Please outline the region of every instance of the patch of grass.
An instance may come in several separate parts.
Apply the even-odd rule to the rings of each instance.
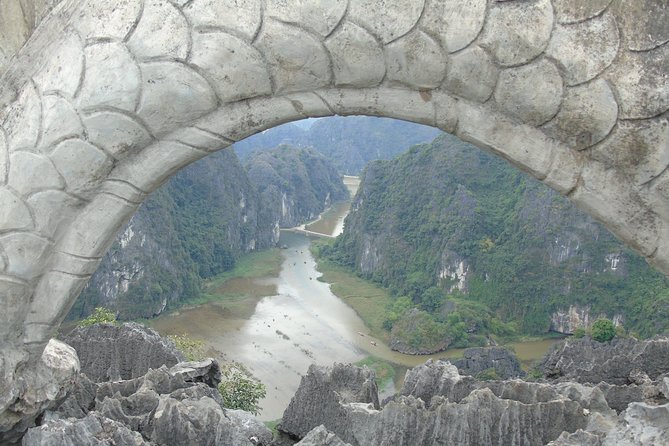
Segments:
[[[331,291],[352,308],[363,320],[373,336],[387,341],[389,334],[383,327],[385,316],[385,309],[393,302],[389,291],[379,286],[357,276],[349,270],[326,259],[316,257],[318,270],[324,275],[318,279],[331,285]]]
[[[278,429],[278,425],[281,423],[282,419],[275,419],[277,420],[265,421],[264,423],[267,428],[272,432],[274,439],[279,434]]]
[[[232,317],[243,318],[249,318],[255,310],[256,303],[262,298],[276,293],[276,288],[271,285],[265,285],[254,283],[255,279],[275,277],[279,275],[283,258],[279,249],[272,249],[263,251],[254,252],[244,255],[238,259],[233,269],[216,276],[204,284],[203,291],[198,297],[186,300],[182,306],[198,306],[210,303],[216,303]]]
[[[376,382],[379,389],[383,389],[390,382],[394,380],[395,374],[395,370],[391,364],[373,356],[368,356],[368,357],[355,363],[358,366],[366,366],[376,372]]]

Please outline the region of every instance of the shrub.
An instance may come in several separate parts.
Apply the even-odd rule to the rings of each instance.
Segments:
[[[573,338],[578,339],[582,338],[585,336],[586,332],[584,328],[582,327],[578,327],[580,328],[575,329],[573,333]]]
[[[223,381],[218,385],[218,390],[223,400],[224,407],[231,409],[237,409],[249,412],[257,416],[261,409],[258,403],[258,401],[266,396],[266,388],[264,384],[250,377],[245,373],[233,366],[226,366],[222,371]]]
[[[494,368],[490,368],[483,371],[476,375],[477,380],[486,381],[499,380],[500,378],[497,372]]]
[[[98,307],[94,309],[94,313],[79,322],[76,326],[83,327],[87,327],[99,323],[107,323],[116,324],[116,313],[106,308],[102,307]]]
[[[608,319],[598,319],[593,325],[591,330],[591,334],[593,339],[599,342],[607,342],[614,338],[616,334],[616,329],[612,321]]]

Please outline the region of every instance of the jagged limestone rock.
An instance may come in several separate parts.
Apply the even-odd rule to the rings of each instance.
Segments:
[[[295,446],[352,446],[349,444],[344,442],[333,433],[327,430],[324,425],[320,425],[312,430],[299,442]]]
[[[611,342],[601,343],[587,337],[579,339],[569,339],[556,347],[544,357],[541,367],[547,377],[555,379],[566,380],[597,384],[602,381],[610,384],[623,385],[634,383],[643,384],[647,379],[654,380],[663,374],[669,372],[669,336],[657,336],[651,339],[643,341],[632,339],[623,339],[615,338]]]
[[[60,419],[29,430],[22,440],[22,446],[105,446],[109,445],[122,446],[150,446],[149,442],[145,441],[140,434],[129,429],[123,424],[105,417],[96,412],[92,412],[85,417],[78,419],[74,418]]]
[[[151,368],[156,369],[163,365],[170,367],[185,359],[172,341],[159,335],[156,331],[137,323],[130,322],[119,325],[100,323],[85,327],[77,327],[65,337],[65,341],[77,351],[81,365],[81,371],[86,374],[89,379],[96,382],[126,380],[143,376]]]
[[[76,378],[79,372],[79,363],[75,350],[62,342],[52,339],[44,350],[40,362],[34,367],[24,373],[15,393],[11,393],[2,396],[2,406],[0,406],[0,443],[15,441],[20,438],[27,429],[35,425],[36,420],[44,411],[58,406],[66,397],[69,390],[74,386]]]
[[[512,352],[505,348],[497,347],[484,347],[482,348],[467,348],[463,353],[463,358],[455,361],[453,363],[461,374],[475,376],[489,369],[493,369],[500,379],[506,379],[526,376],[526,374],[522,369],[519,360]]]
[[[311,365],[306,375],[302,379],[298,389],[284,413],[279,427],[281,431],[300,438],[304,437],[309,431],[321,424],[325,424],[330,430],[337,432],[331,425],[346,421],[346,411],[342,405],[349,403],[362,403],[372,405],[375,409],[379,409],[378,391],[375,379],[375,373],[366,367],[361,368],[348,364],[336,364],[331,367],[323,367]]]
[[[35,428],[26,437],[31,441],[30,445],[44,441],[56,445],[63,434],[72,437],[76,444],[92,445],[103,444],[105,439],[113,438],[117,445],[143,445],[143,442],[132,443],[137,438],[150,444],[226,445],[253,446],[260,444],[268,445],[272,437],[271,431],[252,415],[242,411],[224,409],[222,399],[216,387],[220,381],[220,370],[217,361],[210,359],[204,361],[180,363],[169,369],[163,366],[155,370],[151,369],[144,376],[124,381],[94,383],[81,374],[74,392],[69,397],[57,410],[46,413],[43,425]]]

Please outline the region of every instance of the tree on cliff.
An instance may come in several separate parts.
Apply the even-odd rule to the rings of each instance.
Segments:
[[[593,325],[591,331],[591,335],[593,339],[599,342],[607,342],[613,339],[616,334],[616,330],[615,326],[612,321],[608,319],[603,318],[597,320]]]

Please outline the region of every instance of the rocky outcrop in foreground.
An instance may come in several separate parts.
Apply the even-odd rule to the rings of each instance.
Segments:
[[[116,382],[94,383],[82,377],[66,401],[55,411],[46,412],[44,416],[45,421],[41,426],[30,429],[23,439],[23,446],[76,445],[96,445],[100,444],[133,445],[155,444],[166,445],[267,445],[271,442],[272,434],[263,424],[250,414],[242,411],[224,409],[216,387],[220,379],[220,370],[216,361],[210,359],[205,361],[180,363],[168,369],[164,366],[156,370],[150,370],[144,377]]]
[[[429,446],[445,444],[460,445],[534,445],[551,444],[562,446],[582,444],[615,445],[662,444],[669,435],[669,420],[665,395],[654,403],[632,401],[620,415],[610,408],[600,387],[573,382],[548,383],[514,380],[481,382],[470,376],[460,376],[456,367],[446,361],[430,361],[407,372],[403,389],[381,409],[352,397],[349,383],[333,379],[333,369],[311,366],[290,406],[314,408],[307,423],[300,419],[293,419],[299,412],[292,410],[285,411],[281,429],[303,440],[305,445],[324,444],[362,446],[382,444],[394,445]],[[325,413],[318,413],[319,401],[328,401]],[[664,379],[655,389],[655,395],[664,393]],[[307,428],[314,429],[306,434],[302,433]],[[291,430],[291,426],[299,426],[299,430]]]
[[[499,347],[466,348],[463,353],[463,358],[452,362],[461,374],[475,376],[492,369],[499,379],[505,379],[521,377],[527,375],[522,369],[519,360],[512,352],[505,348]]]
[[[35,425],[36,421],[44,411],[55,408],[65,399],[75,383],[79,370],[79,363],[75,350],[62,342],[52,339],[44,349],[41,359],[37,366],[27,371],[23,375],[22,386],[14,388],[7,392],[0,392],[0,444],[4,444],[18,441],[27,429]],[[4,358],[0,358],[0,371],[2,371]]]
[[[118,325],[102,323],[96,324],[86,327],[77,327],[65,337],[64,341],[75,349],[79,358],[82,373],[86,374],[89,379],[95,382],[126,380],[141,377],[151,368],[155,369],[163,365],[170,367],[185,359],[171,340],[160,336],[157,332],[140,324],[131,322]]]
[[[541,367],[545,375],[552,379],[575,381],[585,383],[595,383],[604,382],[615,385],[641,384],[647,381],[658,379],[662,374],[669,372],[669,336],[658,336],[649,340],[641,341],[633,339],[625,339],[615,338],[611,342],[601,343],[586,337],[579,339],[569,339],[559,345],[546,355],[542,362]]]

